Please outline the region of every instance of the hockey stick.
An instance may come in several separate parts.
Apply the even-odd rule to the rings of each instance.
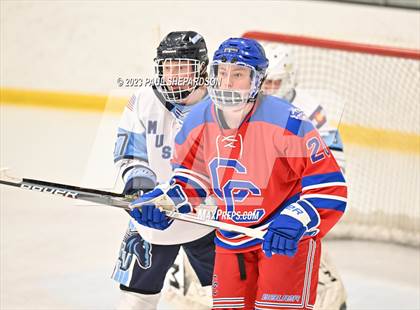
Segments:
[[[21,179],[7,177],[10,180],[0,179],[0,184],[16,187],[23,189],[46,193],[61,196],[68,198],[77,199],[97,203],[130,210],[128,206],[131,201],[132,201],[133,197],[111,192],[109,192],[93,189],[79,187],[63,184],[25,178]]]
[[[0,180],[0,184],[11,186],[23,189],[57,195],[68,198],[82,200],[124,209],[129,211],[131,210],[130,203],[136,198],[133,196],[125,195],[111,192],[57,183],[25,178],[21,179],[13,178],[8,177],[8,180],[1,178]],[[222,222],[210,219],[203,219],[194,214],[185,214],[170,210],[163,210],[168,217],[182,221],[193,223],[219,229],[231,232],[238,233],[254,238],[263,239],[264,231],[259,230]]]

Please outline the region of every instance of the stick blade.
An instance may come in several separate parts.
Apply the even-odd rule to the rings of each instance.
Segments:
[[[6,184],[10,184],[10,183],[15,184],[19,184],[24,180],[21,178],[17,177],[13,177],[8,173],[12,170],[11,169],[7,167],[4,167],[0,168],[0,183]]]

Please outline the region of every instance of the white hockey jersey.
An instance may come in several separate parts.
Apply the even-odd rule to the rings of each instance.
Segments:
[[[130,98],[120,121],[117,140],[114,152],[114,159],[122,174],[133,166],[145,166],[154,172],[158,183],[166,182],[170,179],[172,172],[170,161],[173,153],[175,136],[180,129],[184,118],[193,107],[166,103],[158,97],[158,93],[151,87],[146,87],[141,89]],[[146,227],[132,220],[130,225],[134,225],[143,238],[150,243],[164,245],[185,243],[195,240],[211,232],[212,228],[190,223],[175,220],[168,229],[162,231]]]

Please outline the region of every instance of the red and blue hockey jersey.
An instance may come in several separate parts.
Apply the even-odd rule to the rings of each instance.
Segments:
[[[218,118],[216,109],[210,98],[197,105],[189,114],[176,138],[175,153],[173,160],[173,179],[183,186],[192,204],[197,205],[210,194],[214,197],[220,211],[218,220],[239,225],[265,230],[274,218],[287,206],[297,204],[305,210],[309,216],[307,235],[321,237],[325,235],[341,217],[346,207],[347,189],[344,178],[334,158],[317,131],[300,110],[287,102],[272,96],[262,96],[237,129],[223,129]],[[261,240],[225,231],[218,230],[216,241],[219,251],[228,250],[242,252],[252,250],[260,246]]]

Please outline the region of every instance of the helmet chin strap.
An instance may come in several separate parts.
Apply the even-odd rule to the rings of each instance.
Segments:
[[[264,75],[259,81],[258,85],[256,85],[257,90],[256,94],[252,97],[249,98],[247,102],[255,102],[261,93],[261,89],[264,82],[267,76],[268,75]]]
[[[259,90],[253,98],[249,98],[247,102],[248,103],[255,103],[259,97],[260,97],[262,92],[261,89],[261,84],[262,86],[266,77],[264,77],[261,81],[259,86]]]

